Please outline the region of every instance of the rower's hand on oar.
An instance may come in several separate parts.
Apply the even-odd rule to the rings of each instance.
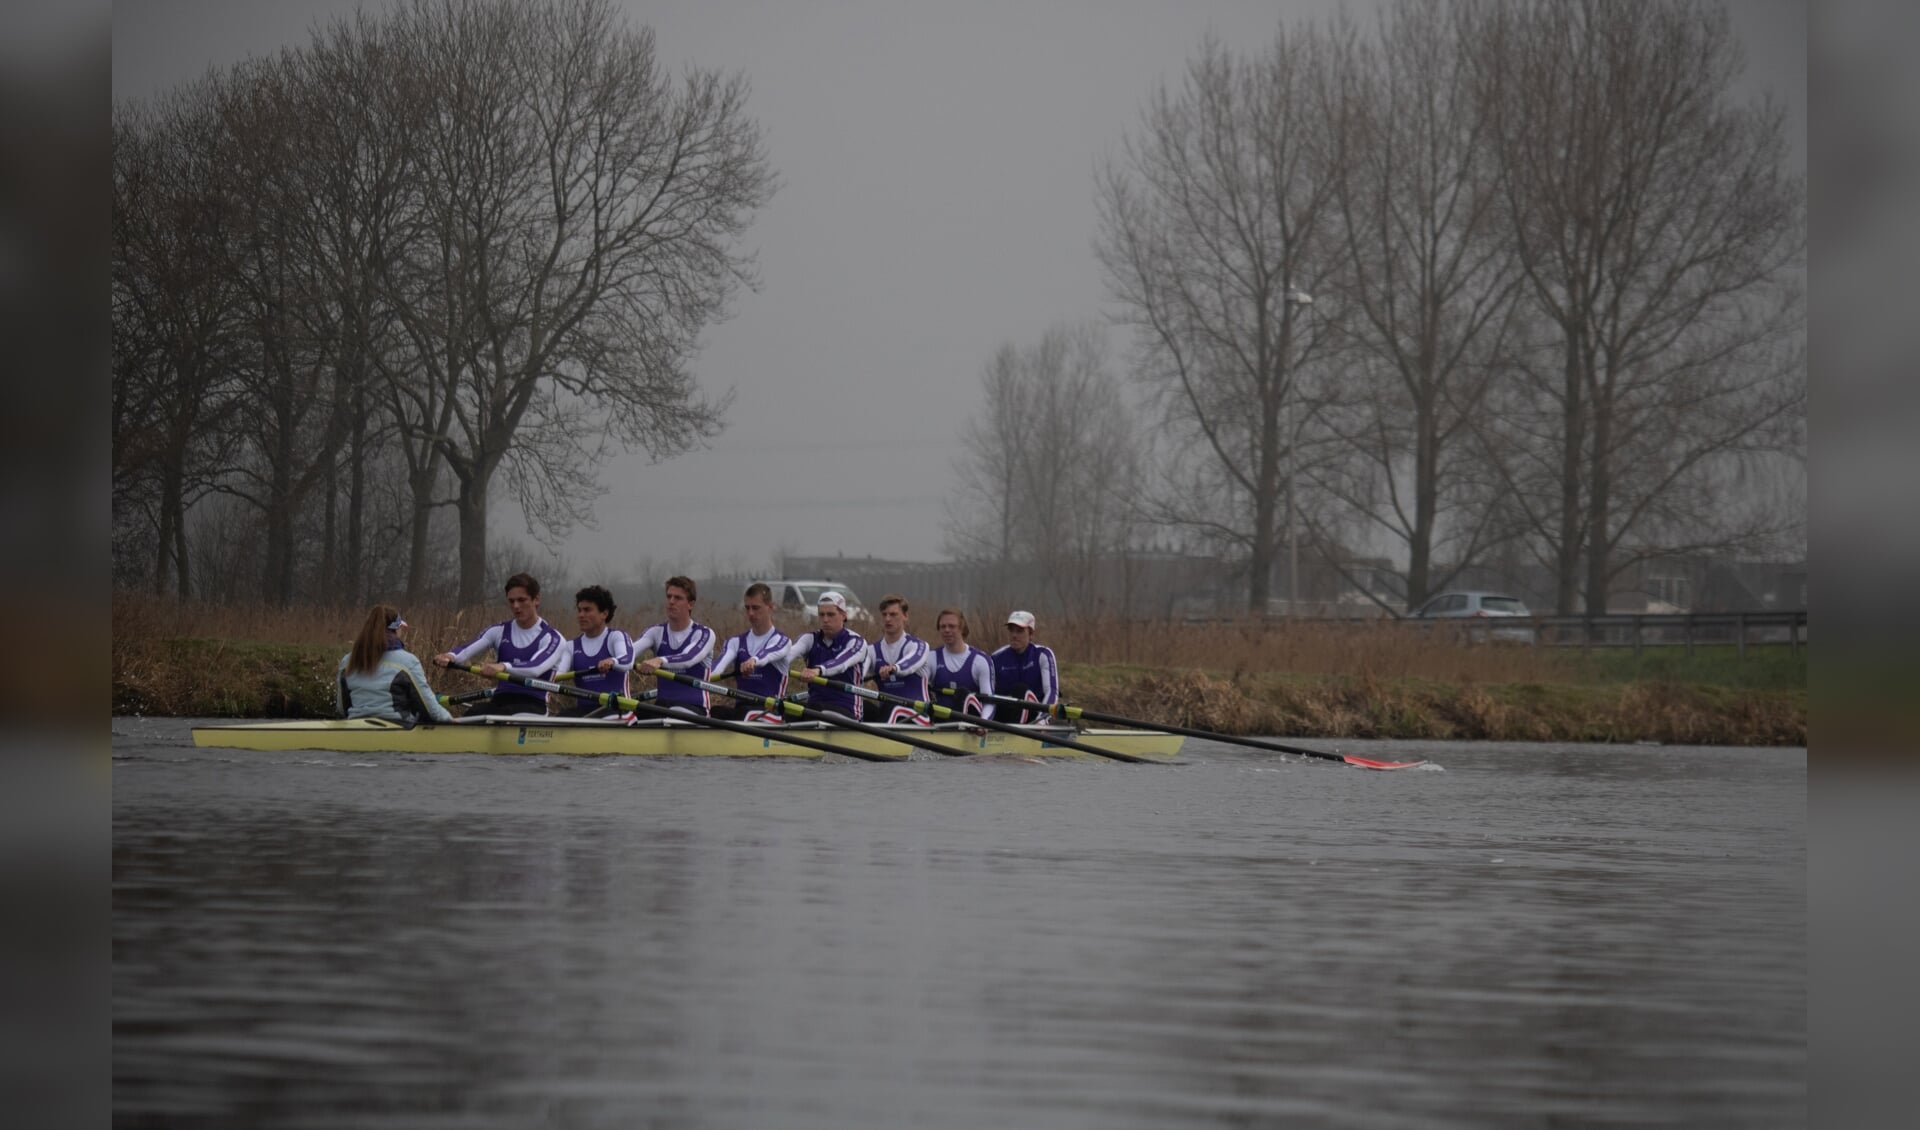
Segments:
[[[663,665],[664,661],[663,657],[655,656],[642,661],[639,665],[640,670],[644,673],[649,674],[655,673]]]
[[[738,661],[737,670],[739,675],[752,675],[757,668],[757,660],[751,656]]]
[[[502,663],[494,662],[480,664],[477,669],[479,674],[490,678],[495,677],[508,668]]]
[[[454,657],[451,652],[445,652],[438,655],[434,656],[432,662],[436,665],[442,668],[447,668],[452,664]]]
[[[892,677],[896,670],[894,665],[889,664],[879,667],[876,673],[878,677],[884,679]]]
[[[612,670],[615,665],[615,661],[610,657],[602,659],[596,666],[596,669],[603,674]]]
[[[807,667],[801,669],[799,673],[800,678],[805,681],[810,681],[820,676],[820,669],[815,667]]]

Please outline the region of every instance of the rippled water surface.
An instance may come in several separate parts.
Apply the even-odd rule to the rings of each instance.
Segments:
[[[1446,770],[1382,773],[1190,742],[1183,767],[947,760],[893,764],[196,751],[183,721],[114,721],[113,1038],[116,1125],[1111,1127],[1318,1125],[1800,1124],[1806,1117],[1805,751],[1320,743],[1348,753],[1432,756]]]

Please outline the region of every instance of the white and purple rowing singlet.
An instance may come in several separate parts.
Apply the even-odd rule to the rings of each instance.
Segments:
[[[957,656],[942,648],[936,651],[931,670],[931,684],[936,693],[933,700],[958,711],[990,719],[994,716],[994,707],[984,697],[994,694],[994,671],[992,659],[981,649],[968,645],[965,652]],[[955,692],[952,696],[940,692],[951,687]]]
[[[691,620],[686,630],[676,636],[665,621],[650,627],[635,642],[635,654],[650,650],[663,660],[662,667],[699,679],[706,679],[714,641],[712,629]],[[659,679],[657,704],[664,707],[682,707],[704,715],[709,712],[710,692],[669,679]]]
[[[792,655],[802,660],[804,666],[818,669],[825,677],[845,682],[857,682],[862,676],[862,669],[867,657],[867,642],[859,635],[844,626],[837,635],[829,639],[817,631],[803,634],[794,644]],[[861,717],[862,698],[835,688],[813,685],[810,689],[807,705],[814,710],[832,710],[857,720]]]
[[[567,645],[562,635],[541,617],[532,628],[522,628],[512,619],[490,626],[477,637],[454,651],[455,662],[467,665],[490,648],[495,652],[496,660],[515,674],[532,677],[545,677],[554,669]],[[530,689],[516,683],[502,681],[494,690],[495,702],[502,696],[530,698],[544,702],[544,692]]]
[[[736,674],[736,687],[740,692],[758,697],[781,697],[785,695],[788,681],[788,652],[793,642],[775,625],[756,643],[750,630],[728,638],[712,670],[714,680],[736,670],[741,661],[750,658],[756,662],[755,670],[750,674]]]
[[[1045,646],[1030,643],[1024,652],[1016,652],[1011,645],[1002,646],[992,654],[993,675],[997,694],[1003,697],[1028,699],[1043,706],[1055,704],[1058,699],[1057,663],[1053,652]],[[1045,711],[1022,711],[1021,721],[1031,721],[1045,717]]]
[[[570,642],[567,656],[562,659],[556,674],[571,672],[575,673],[574,685],[584,691],[629,696],[629,673],[634,660],[632,641],[623,631],[606,627],[598,638],[589,638],[584,633]],[[606,658],[614,659],[614,668],[604,673],[597,672],[597,665]]]
[[[931,667],[932,653],[927,643],[910,634],[904,634],[897,645],[890,644],[884,637],[871,643],[870,676],[881,693],[915,701],[928,700],[928,674]],[[890,677],[882,678],[877,674],[880,667],[890,665],[896,669]]]

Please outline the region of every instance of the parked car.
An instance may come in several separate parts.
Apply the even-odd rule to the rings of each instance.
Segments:
[[[1477,591],[1439,593],[1408,614],[1408,618],[1428,620],[1528,618],[1533,614],[1521,600],[1507,595]],[[1533,643],[1536,637],[1532,625],[1497,627],[1489,625],[1483,638],[1515,642]],[[1476,636],[1481,636],[1479,624],[1468,629]]]
[[[830,590],[839,592],[848,603],[848,619],[850,623],[866,623],[871,621],[871,616],[855,592],[844,583],[821,579],[762,579],[755,583],[766,583],[771,590],[776,608],[785,612],[799,615],[810,624],[818,619],[817,602],[822,593]]]

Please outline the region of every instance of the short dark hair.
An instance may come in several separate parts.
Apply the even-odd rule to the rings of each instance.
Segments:
[[[520,572],[514,574],[508,578],[503,588],[503,592],[509,592],[516,587],[524,588],[528,592],[529,596],[537,598],[540,594],[540,586],[538,581],[528,573]]]
[[[763,582],[755,582],[747,587],[743,595],[743,599],[757,597],[770,605],[772,602],[772,593],[769,585]]]
[[[694,581],[685,576],[676,575],[668,579],[665,583],[665,588],[678,587],[682,589],[690,603],[697,602],[697,590]]]
[[[880,611],[884,612],[889,606],[898,604],[903,614],[910,613],[910,605],[905,598],[897,594],[889,594],[882,597],[877,606]]]
[[[586,586],[576,593],[575,603],[588,602],[593,603],[607,616],[612,616],[616,609],[613,597],[607,588],[598,584]]]

